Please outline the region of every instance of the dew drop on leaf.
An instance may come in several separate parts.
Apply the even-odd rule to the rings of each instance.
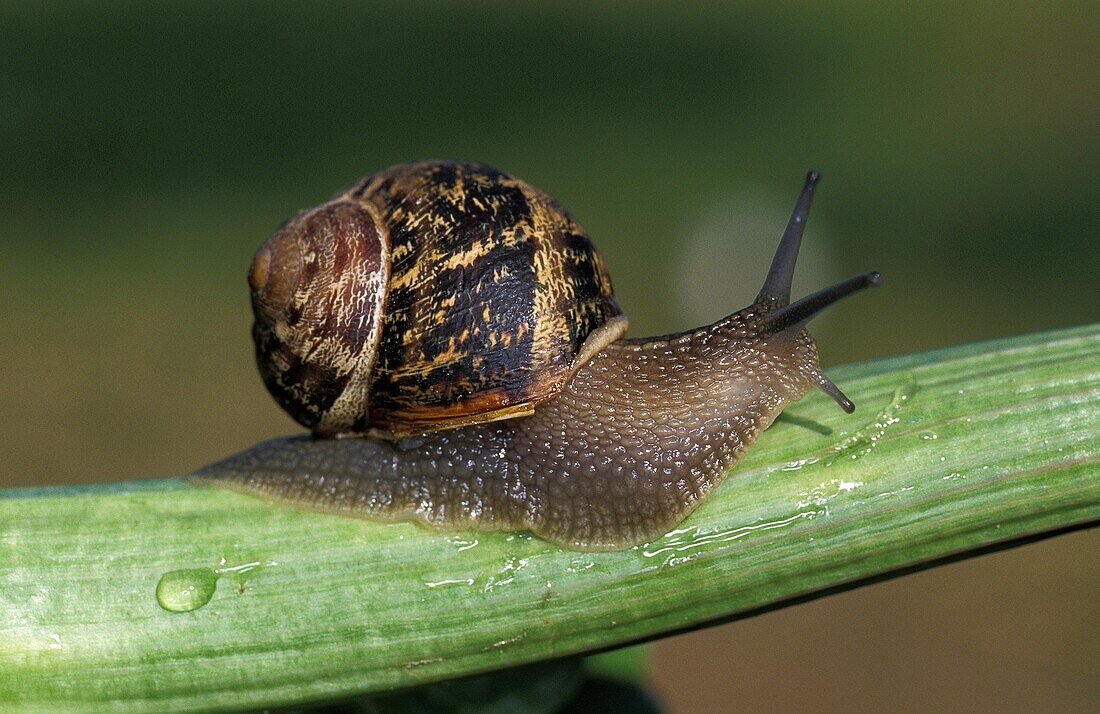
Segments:
[[[218,575],[213,568],[190,568],[166,572],[159,580],[156,590],[156,598],[159,605],[164,609],[171,612],[189,612],[202,607],[210,601],[216,589]]]

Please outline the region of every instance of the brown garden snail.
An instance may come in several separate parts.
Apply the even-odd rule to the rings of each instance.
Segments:
[[[290,503],[342,514],[459,529],[526,530],[562,546],[589,549],[619,549],[662,535],[694,509],[786,405],[817,385],[850,413],[854,406],[820,370],[815,345],[804,326],[821,309],[880,280],[878,272],[867,272],[790,304],[790,291],[795,262],[818,174],[810,171],[762,289],[753,304],[709,326],[658,338],[626,339],[626,321],[615,301],[606,268],[581,226],[553,200],[528,184],[486,166],[454,162],[424,162],[393,167],[363,179],[321,206],[299,213],[270,236],[254,257],[250,273],[259,368],[276,400],[314,435],[271,440],[198,471],[198,478]]]

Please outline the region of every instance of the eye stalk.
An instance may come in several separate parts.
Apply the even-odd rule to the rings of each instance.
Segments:
[[[764,334],[773,334],[787,330],[802,328],[811,319],[824,309],[847,296],[866,288],[881,284],[881,274],[877,271],[869,271],[822,289],[795,302],[779,308],[764,317]]]
[[[789,304],[792,284],[798,253],[800,248],[805,226],[812,203],[815,188],[820,178],[820,173],[816,170],[810,170],[807,174],[804,185],[782,237],[763,285],[755,301],[757,306],[784,306]]]
[[[793,303],[789,300],[797,258],[816,186],[820,178],[819,171],[810,170],[776,252],[767,276],[754,304],[763,314],[760,328],[762,337],[785,332],[793,332],[803,329],[808,322],[825,308],[858,291],[881,284],[882,276],[878,271],[869,271],[817,291]],[[856,407],[827,376],[818,369],[814,375],[814,384],[838,403],[845,412],[851,413]]]

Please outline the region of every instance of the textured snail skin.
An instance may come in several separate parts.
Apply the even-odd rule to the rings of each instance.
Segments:
[[[196,475],[229,487],[320,510],[376,519],[417,521],[438,529],[527,530],[561,546],[595,550],[624,548],[661,535],[688,515],[789,402],[801,398],[819,378],[816,348],[806,331],[799,329],[762,338],[755,336],[756,306],[705,328],[667,338],[614,343],[585,364],[558,397],[540,406],[533,416],[452,429],[398,442],[359,438],[339,439],[289,438],[273,440],[205,468]]]

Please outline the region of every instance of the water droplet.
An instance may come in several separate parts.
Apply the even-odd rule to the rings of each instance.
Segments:
[[[449,540],[452,545],[456,546],[458,552],[463,552],[472,549],[479,545],[479,540],[475,538],[470,540],[456,537]]]
[[[446,579],[439,581],[429,581],[425,582],[426,586],[433,589],[441,586],[458,584],[472,586],[475,582],[473,578],[468,578],[464,579]]]
[[[759,532],[790,526],[802,519],[812,520],[816,517],[828,515],[828,508],[800,511],[784,519],[767,522],[760,522],[724,530],[693,528],[689,534],[681,530],[678,535],[659,539],[642,553],[647,558],[665,555],[666,563],[669,558],[668,554],[687,553],[694,551],[705,551]]]
[[[249,574],[256,569],[279,565],[275,560],[265,562],[255,561],[246,562],[236,565],[228,565],[228,560],[224,556],[219,559],[217,568],[189,568],[170,571],[162,575],[157,585],[156,596],[158,603],[163,609],[173,612],[188,612],[202,607],[213,598],[219,578],[228,578],[233,584],[237,594],[243,594],[246,590],[245,583]]]
[[[188,612],[200,608],[209,602],[215,593],[218,575],[213,568],[190,568],[171,571],[161,576],[156,588],[156,598],[159,605],[164,609],[171,612]]]
[[[930,431],[920,433],[920,438],[923,440],[934,440],[938,439],[938,434]]]
[[[570,565],[566,568],[568,572],[578,572],[590,569],[595,566],[595,562],[591,560],[578,558],[571,559]]]
[[[888,429],[901,421],[897,414],[910,392],[914,389],[914,385],[904,385],[895,389],[889,405],[884,409],[870,422],[850,436],[842,440],[832,448],[832,456],[825,458],[825,468],[830,467],[841,458],[848,458],[855,460],[870,454],[878,443],[885,438]]]
[[[262,564],[258,561],[249,562],[234,566],[225,566],[226,561],[222,557],[221,562],[222,567],[215,570],[215,574],[219,576],[225,576],[242,575],[260,567]],[[266,564],[269,566],[277,565],[275,561],[270,561]]]
[[[815,464],[819,461],[819,457],[808,457],[789,462],[782,467],[781,468],[782,471],[796,471],[807,465]]]

